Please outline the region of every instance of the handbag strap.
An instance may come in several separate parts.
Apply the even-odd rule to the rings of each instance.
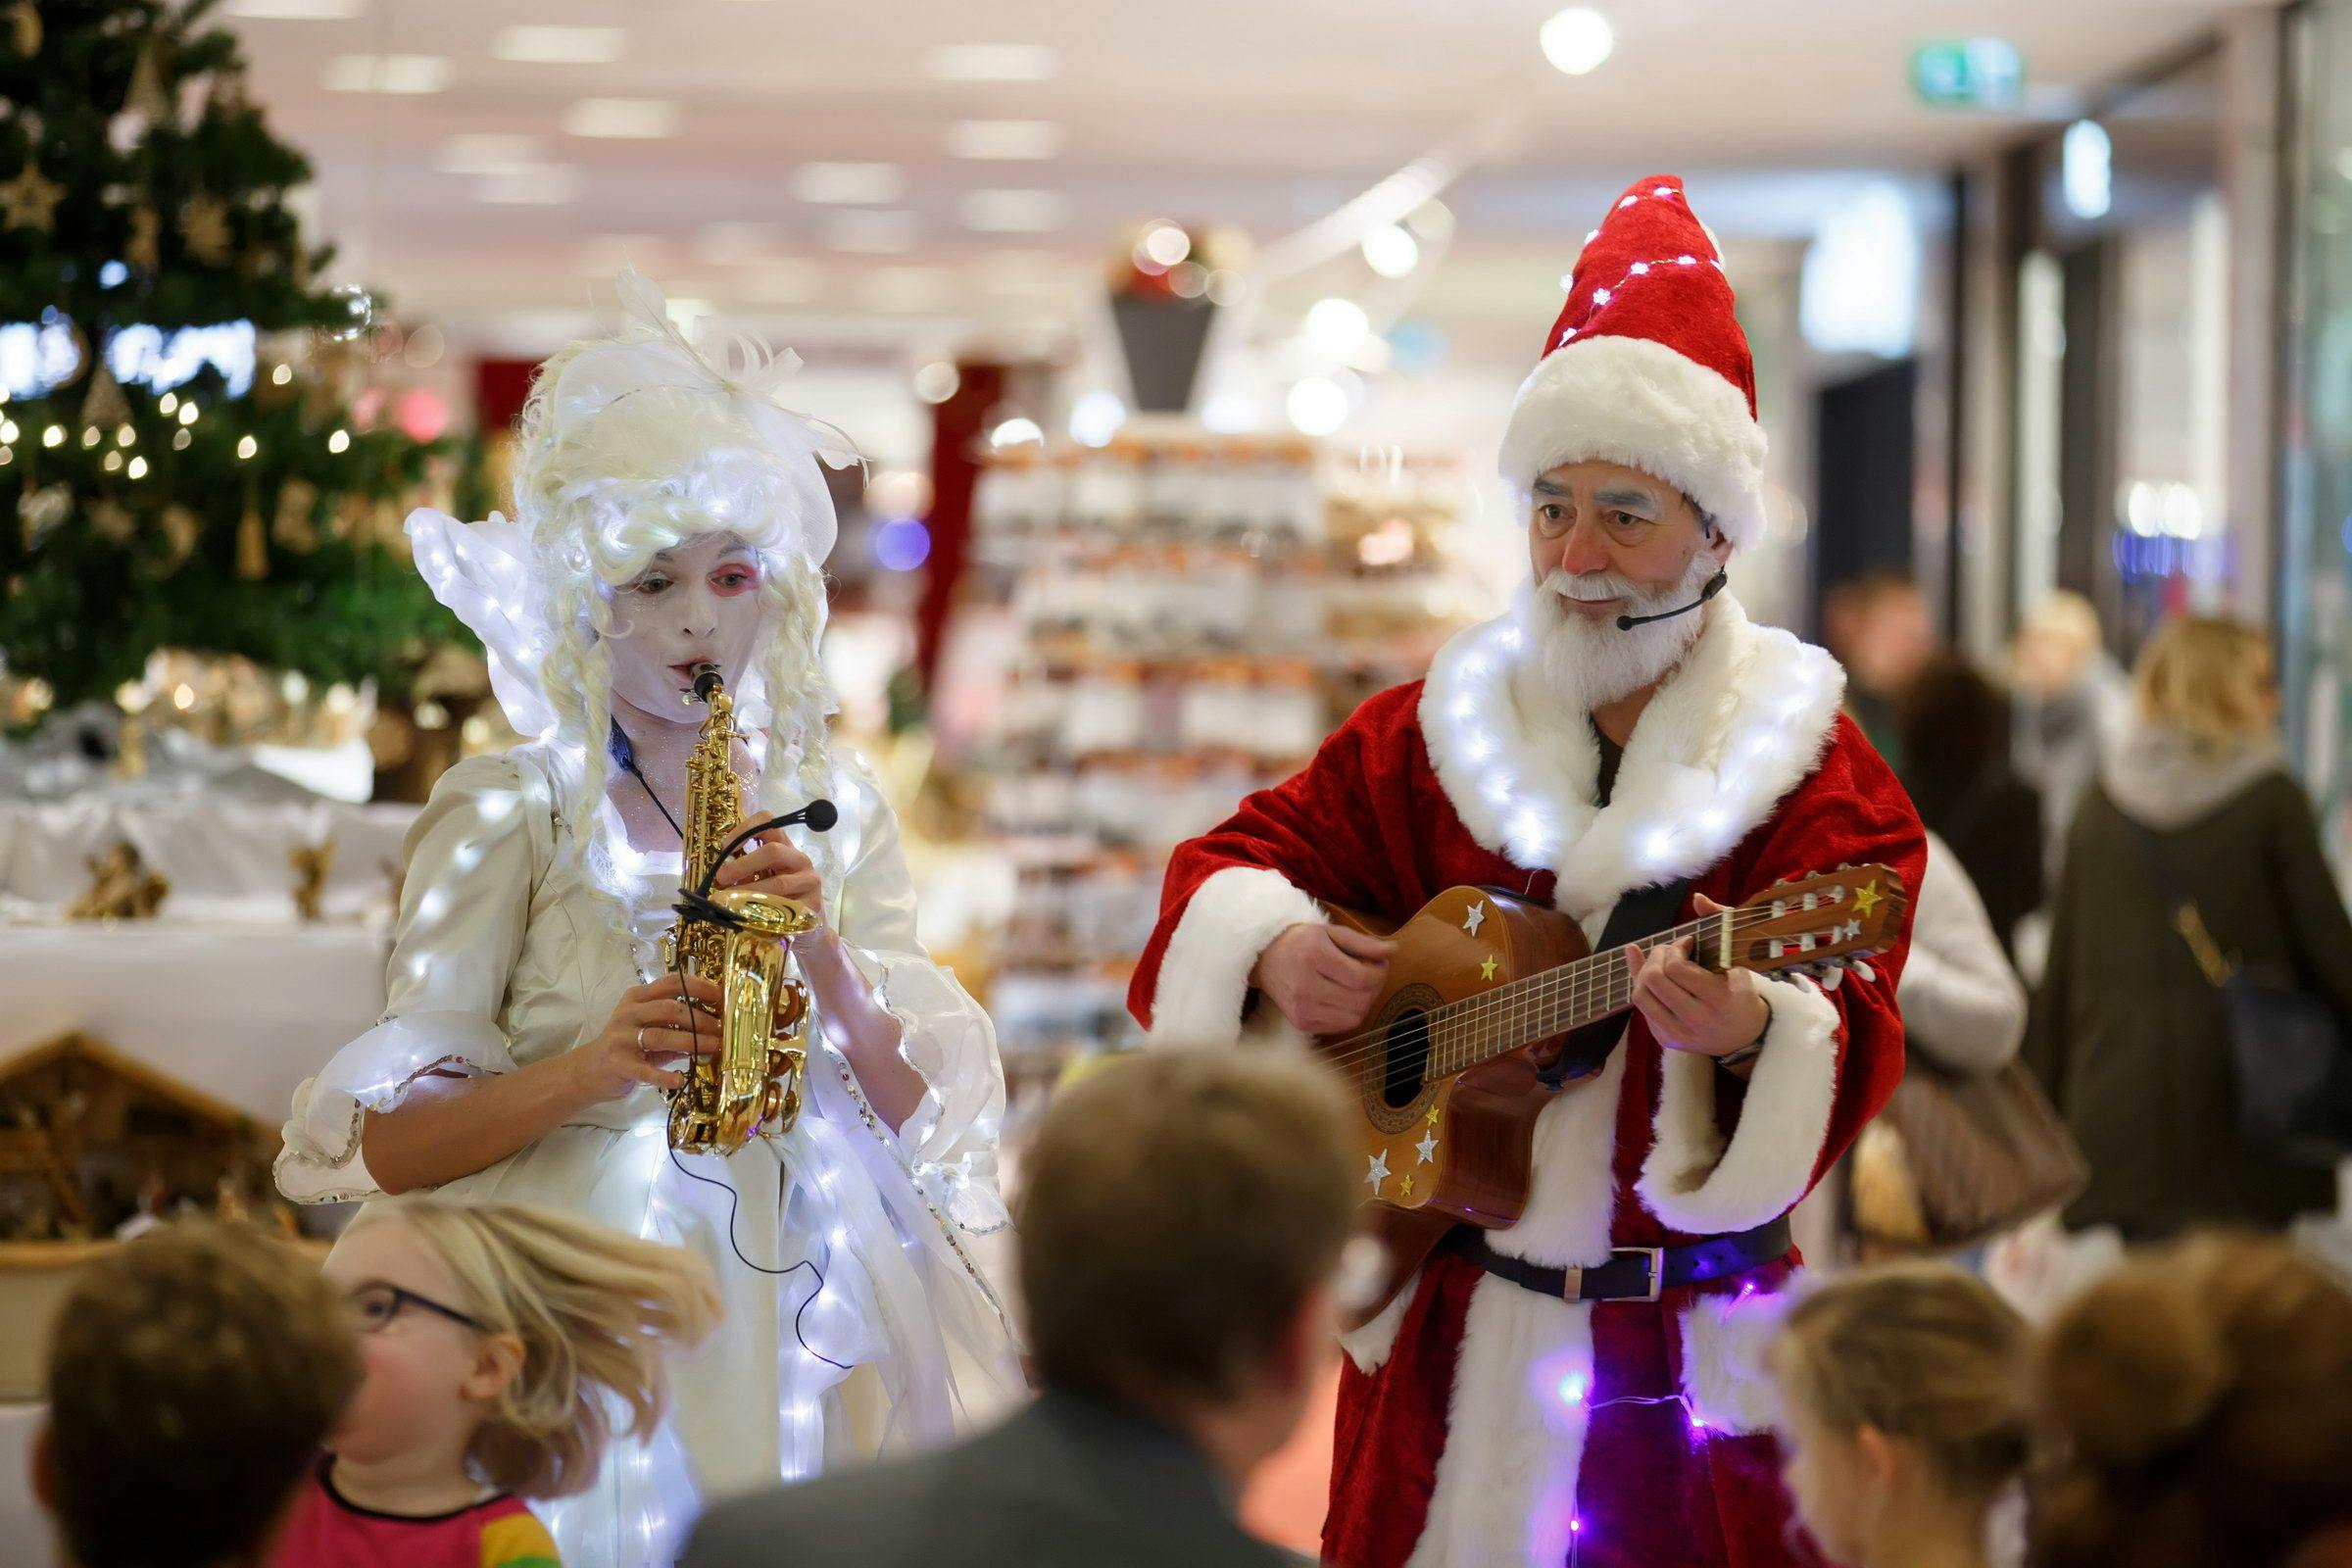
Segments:
[[[2180,882],[2155,833],[2142,823],[2127,818],[2141,844],[2160,894],[2171,910],[2173,929],[2180,935],[2209,982],[2218,989],[2228,984],[2236,966],[2223,954],[2204,922],[2199,906]]]

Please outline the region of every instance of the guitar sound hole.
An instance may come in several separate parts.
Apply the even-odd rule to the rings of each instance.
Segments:
[[[1390,1109],[1401,1109],[1411,1104],[1422,1092],[1429,1059],[1429,1026],[1425,1012],[1414,1010],[1400,1014],[1390,1024],[1386,1035],[1382,1100]]]

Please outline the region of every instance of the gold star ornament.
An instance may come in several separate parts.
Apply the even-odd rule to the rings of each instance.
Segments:
[[[1490,955],[1484,961],[1482,965],[1482,979],[1492,982],[1495,977],[1499,961],[1494,956]]]
[[[15,179],[0,184],[0,208],[6,215],[0,225],[10,229],[28,228],[46,232],[53,228],[55,209],[65,194],[64,186],[41,175],[37,163],[28,159],[23,170]]]
[[[1876,906],[1882,899],[1875,879],[1856,890],[1853,896],[1853,909],[1857,915],[1866,915],[1872,912]]]

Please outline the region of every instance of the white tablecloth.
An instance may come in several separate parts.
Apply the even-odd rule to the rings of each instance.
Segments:
[[[0,1057],[75,1029],[276,1126],[287,1114],[293,1090],[340,1046],[373,1024],[384,1005],[384,936],[375,926],[180,922],[161,921],[0,926]]]
[[[160,918],[165,922],[238,920],[282,922],[294,919],[292,854],[299,847],[335,846],[321,901],[329,915],[389,911],[389,866],[399,864],[404,838],[419,808],[413,805],[355,805],[319,800],[285,803],[251,801],[216,794],[93,795],[53,802],[0,802],[0,906],[13,911],[57,911],[77,899],[90,884],[89,861],[122,841],[135,846],[147,867],[169,878],[171,889]]]

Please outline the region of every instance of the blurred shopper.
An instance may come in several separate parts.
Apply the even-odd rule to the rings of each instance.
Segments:
[[[1928,658],[1899,695],[1894,717],[1902,761],[1897,770],[1928,829],[1942,838],[1964,867],[1981,898],[2004,954],[2010,953],[2019,920],[2042,905],[2044,892],[2039,796],[2009,765],[2011,713],[2007,697],[1965,660],[1948,652]]]
[[[2034,1483],[2031,1561],[2038,1568],[2341,1568],[2352,1559],[2352,1297],[2345,1280],[2278,1240],[2206,1236],[2138,1256],[2088,1289],[2060,1313],[2036,1350],[2038,1392],[2053,1466]]]
[[[1936,646],[1933,615],[1924,594],[1906,574],[1881,568],[1831,588],[1825,598],[1823,613],[1824,642],[1847,672],[1846,708],[1876,748],[1901,774],[1905,761],[1897,716],[1898,699],[1926,665]]]
[[[1243,1533],[1233,1502],[1251,1471],[1285,1443],[1302,1415],[1335,1336],[1334,1281],[1355,1204],[1354,1158],[1334,1075],[1305,1056],[1207,1049],[1150,1053],[1113,1061],[1072,1083],[1049,1109],[1025,1163],[1019,1259],[1041,1398],[1000,1429],[936,1454],[861,1472],[849,1472],[713,1508],[695,1533],[687,1568],[752,1568],[835,1561],[866,1568],[1113,1567],[1284,1564],[1289,1555]]]
[[[2025,1322],[1984,1283],[1945,1264],[1910,1263],[1884,1266],[1833,1282],[1797,1300],[1767,1356],[1781,1396],[1787,1482],[1804,1524],[1832,1558],[1858,1568],[1984,1568],[1997,1560],[1989,1543],[1994,1506],[2017,1481],[2029,1455]]]
[[[2049,595],[2022,623],[2014,643],[2013,677],[2018,699],[2015,760],[2020,773],[2041,793],[2048,870],[2055,877],[2065,839],[2082,796],[2098,776],[2101,758],[2122,734],[2131,713],[2131,678],[2104,647],[2095,610],[2082,595],[2063,590]]]
[[[2223,1222],[2274,1227],[2334,1201],[2333,1174],[2323,1165],[2292,1163],[2240,1134],[2228,1016],[2221,996],[2177,921],[2166,879],[2195,905],[2201,926],[2228,960],[2251,973],[2288,976],[2352,1018],[2352,927],[2328,871],[2308,798],[2285,769],[2275,731],[2278,704],[2268,644],[2257,631],[2225,619],[2187,618],[2169,623],[2148,645],[2134,673],[2134,715],[2074,826],[2054,906],[2049,963],[2029,1024],[2028,1054],[2080,1141],[2092,1169],[2090,1188],[2065,1213],[2070,1229],[2114,1224],[2128,1241],[2165,1237],[2189,1224]]]
[[[47,1412],[32,1448],[32,1491],[54,1519],[65,1568],[251,1568],[266,1561],[318,1447],[361,1381],[360,1354],[346,1311],[312,1262],[286,1244],[251,1229],[188,1220],[167,1224],[111,1250],[83,1271],[57,1315],[48,1360]]]
[[[1888,1111],[1862,1132],[1855,1151],[1816,1187],[1792,1218],[1804,1256],[1822,1262],[1861,1255],[1864,1237],[1886,1242],[1886,1229],[1902,1229],[1911,1248],[1928,1245],[1924,1214],[1889,1223],[1879,1219],[1878,1210],[1891,1205],[1913,1212],[1920,1205],[1918,1166],[1935,1164],[1942,1151],[1915,1145],[1927,1128],[1905,1128],[1900,1148],[1881,1151],[1890,1125],[1886,1118],[1900,1102],[1924,1059],[1951,1077],[1979,1077],[1998,1072],[2015,1060],[2026,1029],[2028,994],[2003,951],[1970,876],[1947,845],[1930,831],[1925,871],[1912,902],[1913,925],[1910,952],[1896,988],[1909,1058],[1905,1086],[1898,1086]],[[1894,1161],[1895,1170],[1876,1173],[1898,1190],[1890,1199],[1857,1191],[1858,1174],[1881,1157]],[[1858,1209],[1876,1223],[1858,1227]]]

